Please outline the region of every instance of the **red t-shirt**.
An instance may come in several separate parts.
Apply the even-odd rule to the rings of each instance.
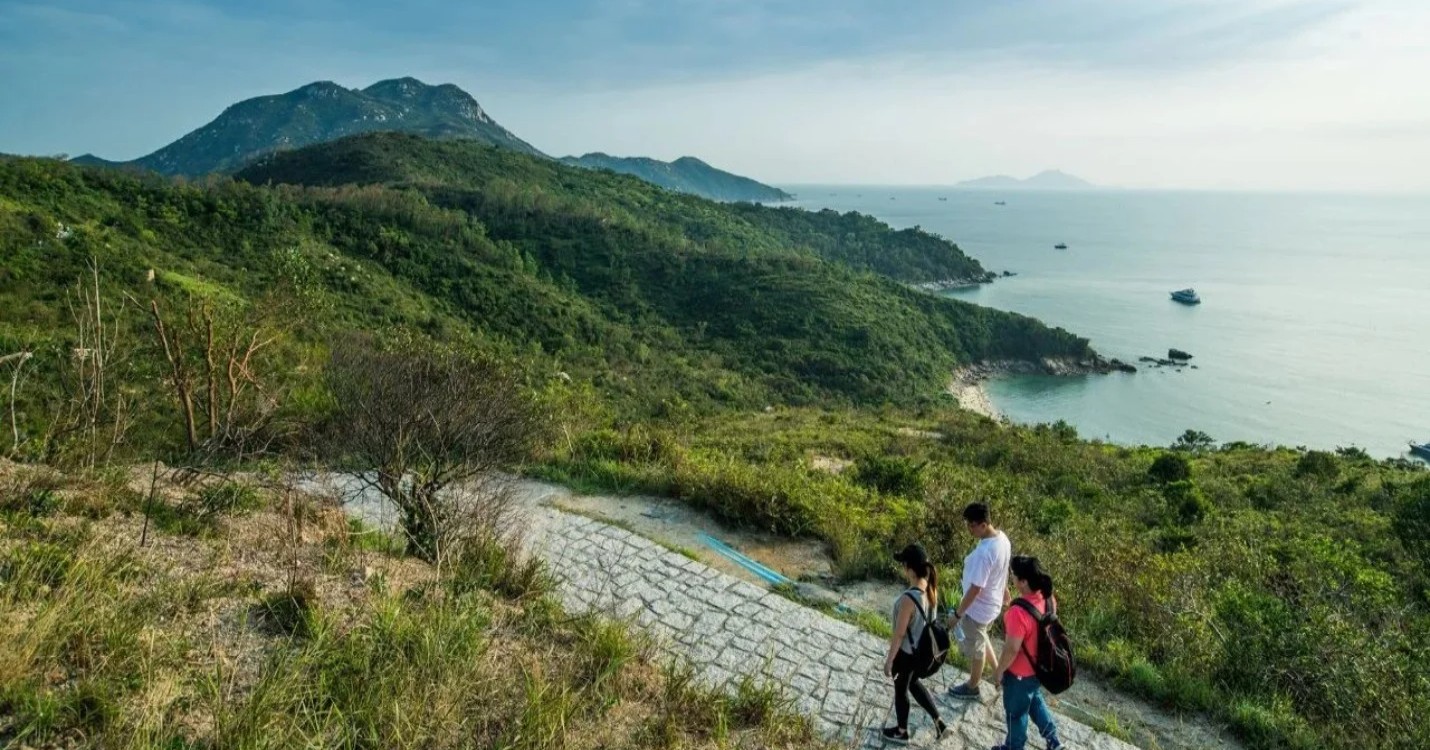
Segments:
[[[1018,605],[1010,605],[1004,617],[1005,632],[1008,639],[1022,638],[1023,642],[1016,657],[1010,665],[1007,671],[1015,676],[1023,678],[1035,676],[1035,671],[1029,656],[1036,658],[1038,651],[1038,643],[1036,621]],[[1041,593],[1035,591],[1028,595],[1021,597],[1029,602],[1040,614],[1046,612],[1044,598]]]

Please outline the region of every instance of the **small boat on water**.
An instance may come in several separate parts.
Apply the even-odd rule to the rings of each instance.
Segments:
[[[938,200],[941,201],[946,201],[948,200],[947,197],[939,197]]]
[[[1060,250],[1064,250],[1069,247],[1064,243],[1059,243],[1055,245],[1054,244],[1054,248]]]
[[[1430,442],[1419,444],[1410,441],[1409,445],[1409,449],[1412,454],[1425,459],[1430,460]]]
[[[1195,305],[1202,303],[1195,290],[1191,288],[1170,292],[1171,299],[1184,304]]]
[[[1006,201],[995,201],[993,205],[1004,206],[1006,205]]]

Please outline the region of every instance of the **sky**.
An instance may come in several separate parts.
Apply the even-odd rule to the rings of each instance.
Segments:
[[[94,153],[113,160],[140,157],[207,123],[233,102],[328,79],[353,88],[409,74],[430,83],[454,83],[471,92],[497,121],[545,152],[558,155],[594,151],[668,159],[691,154],[723,168],[776,184],[946,184],[991,174],[1027,175],[1055,167],[1106,186],[1254,190],[1430,191],[1430,0],[404,0],[0,0],[0,153]]]

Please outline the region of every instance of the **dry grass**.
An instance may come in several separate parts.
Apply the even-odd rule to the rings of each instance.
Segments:
[[[790,717],[774,693],[749,685],[726,697],[698,688],[688,671],[661,665],[647,645],[617,624],[590,618],[570,618],[539,591],[517,589],[546,585],[544,575],[491,579],[492,559],[523,565],[509,557],[481,555],[480,585],[437,580],[430,565],[397,555],[369,531],[355,528],[335,507],[309,497],[296,502],[289,492],[261,492],[258,507],[221,514],[205,526],[171,533],[146,520],[147,471],[78,481],[51,475],[41,483],[59,500],[30,503],[31,469],[0,466],[0,723],[0,745],[21,748],[192,748],[368,747],[395,748],[788,748],[818,745],[805,722]],[[155,494],[166,508],[182,507],[224,479],[187,485],[165,483]]]

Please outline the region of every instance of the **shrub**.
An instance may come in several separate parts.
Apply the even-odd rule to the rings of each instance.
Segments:
[[[256,490],[251,486],[231,481],[202,488],[195,497],[196,513],[201,516],[210,517],[225,515],[241,515],[258,509],[262,503]]]
[[[1332,480],[1339,474],[1340,468],[1336,457],[1329,452],[1312,450],[1303,454],[1297,462],[1295,472],[1297,476],[1312,478],[1320,480]]]
[[[924,472],[927,462],[918,462],[906,457],[871,454],[859,459],[852,479],[861,485],[885,493],[917,497],[922,495],[925,487]]]
[[[1053,499],[1041,503],[1035,512],[1035,526],[1039,533],[1046,535],[1054,533],[1060,529],[1071,519],[1075,512],[1073,506],[1066,499]]]
[[[1189,480],[1192,474],[1191,463],[1182,453],[1164,452],[1155,459],[1147,473],[1152,480],[1162,484]]]
[[[490,591],[514,599],[527,599],[548,593],[552,584],[544,564],[540,559],[523,555],[518,539],[484,535],[463,540],[451,558],[446,584],[454,593],[461,595],[480,590]]]
[[[1163,494],[1176,518],[1182,525],[1190,525],[1200,522],[1212,508],[1210,503],[1196,485],[1192,481],[1183,480],[1169,483],[1163,486]]]
[[[311,581],[297,581],[293,586],[264,597],[255,608],[255,613],[267,631],[274,634],[295,637],[304,637],[312,633],[313,612],[318,603],[316,591]]]
[[[1402,544],[1419,562],[1425,574],[1430,577],[1430,477],[1418,481],[1408,487],[1397,505],[1394,516],[1393,527]]]
[[[62,506],[58,490],[63,486],[59,474],[46,470],[18,469],[0,488],[0,512],[17,513],[34,517],[42,517],[54,514]]]

